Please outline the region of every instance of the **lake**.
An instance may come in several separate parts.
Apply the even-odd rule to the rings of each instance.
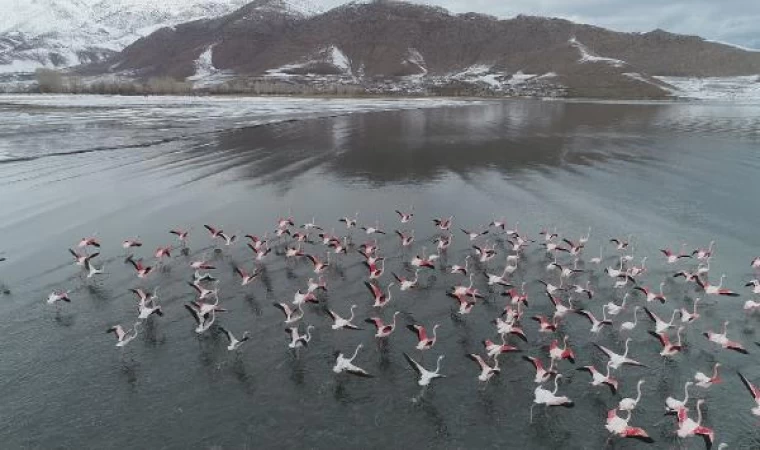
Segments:
[[[630,424],[648,430],[658,448],[677,447],[675,418],[663,416],[665,397],[683,398],[683,384],[720,361],[724,382],[705,389],[693,387],[691,397],[706,399],[705,422],[729,448],[760,448],[758,421],[749,411],[755,405],[735,371],[760,383],[758,315],[744,312],[741,305],[754,297],[744,284],[755,277],[749,262],[760,253],[757,235],[760,222],[760,104],[579,102],[529,100],[461,101],[443,99],[355,100],[72,97],[62,96],[0,96],[0,255],[8,259],[0,264],[0,356],[0,431],[6,448],[580,448],[601,449],[608,443],[605,416],[624,397],[635,397],[637,380],[647,380]],[[615,265],[618,253],[608,239],[633,235],[630,250],[636,264],[646,255],[648,271],[638,281],[655,289],[663,280],[667,303],[649,303],[634,293],[612,327],[594,337],[584,316],[567,315],[556,334],[542,334],[529,316],[554,313],[538,279],[558,280],[544,268],[553,259],[535,242],[525,252],[511,280],[517,286],[526,281],[530,300],[522,325],[529,340],[508,339],[523,351],[500,356],[501,373],[484,386],[476,380],[480,369],[464,355],[483,352],[482,339],[499,339],[493,322],[507,302],[481,273],[501,273],[506,256],[505,239],[494,229],[478,241],[496,243],[498,255],[488,264],[471,264],[476,286],[487,295],[466,317],[456,314],[457,302],[445,293],[467,279],[446,270],[472,253],[472,245],[460,228],[481,230],[498,217],[538,242],[543,228],[575,241],[592,228],[582,261],[604,253],[602,267],[582,263],[574,282],[590,281],[597,295],[577,303],[599,315],[604,302],[621,300],[627,289],[616,289],[601,268]],[[309,260],[285,261],[283,239],[260,265],[262,276],[249,286],[241,286],[233,266],[255,267],[242,235],[273,236],[278,218],[293,215],[297,225],[311,220],[359,244],[369,239],[361,229],[347,230],[338,218],[358,212],[360,225],[379,225],[389,233],[377,239],[387,266],[379,284],[392,282],[391,271],[409,276],[408,262],[424,248],[435,251],[433,218],[454,216],[453,244],[432,269],[420,271],[420,288],[394,294],[390,305],[378,311],[364,285],[368,272],[356,250],[332,259],[320,305],[306,305],[304,322],[315,326],[312,342],[296,356],[288,349],[282,314],[272,302],[289,302],[314,274]],[[590,375],[574,369],[591,363],[603,369],[606,359],[594,342],[622,353],[626,335],[619,332],[620,323],[633,319],[633,305],[647,306],[667,320],[675,308],[690,307],[698,296],[701,317],[684,331],[684,350],[670,361],[660,357],[658,341],[646,332],[654,327],[642,312],[632,332],[631,356],[647,366],[617,369],[620,393],[589,385]],[[216,321],[239,336],[248,329],[252,338],[237,352],[227,352],[225,335],[215,327],[200,335],[183,305],[194,299],[189,262],[205,256],[215,264],[221,304],[227,309]],[[520,356],[545,356],[552,338],[568,335],[577,362],[560,361],[559,393],[576,401],[574,409],[536,407],[530,424],[534,368]],[[707,297],[692,285],[671,276],[677,269],[696,269],[695,260],[668,265],[658,249],[703,248],[716,241],[709,278],[741,293],[741,297]],[[178,226],[191,229],[187,253],[177,252],[145,281],[136,278],[120,242],[137,236],[145,244],[133,253],[152,263],[155,248],[177,242],[167,231]],[[131,287],[159,288],[164,316],[147,319],[136,339],[121,350],[104,330],[116,324],[131,326],[137,314]],[[438,327],[438,343],[423,356],[428,369],[442,353],[442,378],[422,392],[402,352],[421,360],[415,335],[403,327],[413,323]],[[98,260],[105,275],[86,280],[67,249],[93,234],[103,243]],[[351,354],[359,342],[364,344],[355,363],[375,375],[367,379],[333,374],[334,351]],[[701,334],[719,328],[729,319],[728,336],[746,345],[749,355],[719,349]],[[375,342],[374,328],[363,319],[377,315],[388,320],[399,310],[399,326],[383,346]],[[362,331],[332,330],[327,307],[346,317],[352,304]],[[239,236],[235,246],[215,245],[202,225],[210,223]],[[52,290],[71,290],[71,303],[50,306],[45,301]],[[416,230],[414,248],[402,249],[393,229]],[[401,225],[394,210],[414,207],[414,222]],[[612,439],[613,448],[644,448],[645,443]],[[304,251],[324,257],[326,249],[320,244],[304,244]],[[687,448],[704,448],[700,438],[682,441]],[[572,257],[560,252],[558,262],[572,265]]]

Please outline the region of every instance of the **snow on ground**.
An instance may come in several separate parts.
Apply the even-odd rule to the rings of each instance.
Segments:
[[[192,82],[195,89],[201,88],[205,88],[221,84],[233,78],[235,74],[231,71],[224,71],[215,68],[213,64],[213,51],[214,45],[210,45],[198,58],[195,62],[196,73],[186,79]]]
[[[656,76],[652,77],[675,87],[672,95],[685,98],[703,100],[742,101],[760,101],[760,76],[714,77],[699,78],[689,77]]]
[[[751,48],[743,46],[722,41],[705,39],[705,42],[709,42],[724,45],[748,52],[760,52],[760,49]]]
[[[593,54],[588,48],[574,37],[569,40],[570,44],[578,49],[581,55],[579,62],[582,63],[592,62],[593,63],[597,62],[610,64],[615,67],[622,67],[628,64],[626,62],[618,59],[610,58],[605,57]]]
[[[302,77],[307,75],[301,74],[294,74],[289,72],[299,69],[302,69],[320,63],[327,63],[337,68],[346,75],[352,76],[351,64],[349,59],[341,49],[334,45],[329,47],[321,49],[310,56],[304,58],[302,62],[293,63],[272,69],[265,70],[265,76],[274,77]],[[330,76],[324,76],[325,79],[330,78]],[[319,75],[314,76],[321,77]]]
[[[412,77],[416,77],[421,78],[425,76],[428,72],[424,58],[418,50],[414,48],[408,48],[406,57],[402,64],[407,65],[411,65],[415,66],[420,70],[419,74],[412,75]]]

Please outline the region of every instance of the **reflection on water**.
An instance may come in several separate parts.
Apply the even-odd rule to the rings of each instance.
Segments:
[[[485,388],[477,384],[477,368],[462,355],[483,350],[481,340],[493,336],[493,320],[504,308],[500,290],[488,291],[480,272],[501,268],[502,258],[487,267],[470,265],[487,300],[465,319],[453,313],[457,303],[445,293],[457,280],[444,270],[421,274],[421,288],[397,296],[386,311],[374,311],[364,285],[367,270],[353,254],[334,261],[324,305],[307,305],[307,320],[316,326],[314,340],[296,356],[289,351],[281,313],[270,304],[289,301],[311,272],[308,262],[284,263],[279,245],[270,256],[260,280],[244,289],[232,271],[234,264],[254,265],[245,246],[214,253],[201,224],[211,222],[236,235],[273,233],[274,219],[292,212],[300,224],[311,219],[342,234],[336,218],[359,211],[361,223],[378,222],[390,232],[399,225],[393,209],[414,206],[417,247],[409,252],[399,248],[394,234],[379,239],[390,271],[405,272],[405,263],[423,246],[434,248],[431,217],[454,214],[456,227],[479,228],[498,216],[534,237],[541,227],[555,227],[572,239],[592,228],[591,256],[612,236],[635,234],[635,258],[651,255],[647,284],[655,285],[669,273],[656,256],[661,246],[718,244],[713,266],[730,275],[726,283],[737,289],[753,275],[747,263],[754,255],[760,210],[757,151],[760,107],[695,104],[605,104],[526,101],[504,101],[444,108],[343,115],[244,128],[244,112],[228,120],[218,113],[208,128],[179,107],[153,108],[145,121],[126,109],[109,119],[109,107],[77,107],[70,122],[62,112],[41,108],[32,112],[40,131],[0,135],[0,153],[20,143],[35,159],[0,163],[0,249],[9,260],[0,267],[0,280],[13,294],[0,297],[0,348],[1,432],[10,447],[210,447],[313,448],[369,446],[400,448],[484,448],[489,447],[550,448],[581,442],[593,449],[605,446],[604,411],[620,400],[605,391],[589,391],[588,377],[563,364],[560,390],[578,401],[574,410],[535,410],[534,424],[529,424],[533,369],[516,354],[503,358],[504,373]],[[662,398],[678,392],[696,370],[706,370],[716,361],[759,377],[755,359],[715,352],[695,329],[686,334],[687,350],[678,362],[664,362],[644,329],[633,340],[635,355],[650,367],[620,372],[621,395],[630,395],[638,378],[648,378],[636,423],[653,432],[660,446],[672,445],[673,420],[662,418]],[[142,287],[152,291],[160,284],[165,316],[152,318],[140,336],[120,355],[103,331],[116,323],[133,324],[136,307],[127,290],[137,284],[118,243],[137,234],[146,244],[138,253],[149,259],[152,249],[170,243],[169,228],[191,227],[189,250],[173,259]],[[223,334],[196,335],[183,303],[193,297],[188,262],[209,257],[219,269],[221,301],[229,311],[218,320],[236,334],[250,330],[252,339],[237,353],[227,352]],[[708,420],[733,447],[757,447],[760,436],[747,413],[751,403],[736,379],[707,394],[711,410]],[[442,370],[448,377],[422,392],[400,352],[412,351],[414,337],[405,325],[440,323],[440,339],[425,365],[445,353]],[[324,307],[345,311],[357,303],[357,318],[400,311],[397,332],[386,342],[374,343],[370,327],[354,332],[333,332]],[[747,316],[731,300],[705,302],[702,319],[708,329],[730,318],[733,332],[747,343],[757,340],[757,317]],[[101,258],[108,275],[97,281],[81,279],[65,249],[93,233],[105,243]],[[538,282],[549,262],[536,246],[513,277],[528,283],[532,312],[552,313]],[[331,373],[333,351],[354,349],[359,342],[366,343],[358,359],[376,378],[359,381]],[[564,324],[582,364],[601,362],[583,320],[570,319]],[[673,305],[654,305],[663,316],[673,307],[693,304],[694,291],[671,279],[664,287]],[[456,230],[454,242],[441,264],[462,264],[471,247],[466,238]],[[43,301],[52,289],[70,289],[75,300],[54,310]],[[590,276],[600,298],[621,302],[606,276]],[[531,341],[522,354],[537,356],[548,343],[526,322]],[[602,334],[596,340],[617,350],[624,345],[616,334]],[[103,137],[121,121],[125,126],[111,140]],[[612,249],[605,247],[605,263],[613,264]],[[125,148],[94,152],[117,142]],[[164,142],[145,146],[146,136]]]

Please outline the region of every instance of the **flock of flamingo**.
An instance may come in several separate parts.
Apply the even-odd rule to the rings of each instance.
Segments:
[[[426,246],[415,251],[414,213],[396,211],[402,230],[395,230],[398,240],[385,233],[378,223],[359,226],[358,214],[340,218],[345,235],[327,232],[313,220],[297,227],[292,217],[278,219],[273,237],[248,235],[240,239],[215,226],[204,225],[215,251],[222,253],[244,241],[252,253],[253,270],[234,266],[242,287],[256,284],[270,257],[311,263],[303,288],[295,290],[292,301],[273,304],[283,313],[284,343],[296,356],[307,349],[321,318],[310,304],[322,304],[332,321],[329,333],[360,329],[363,321],[374,327],[373,339],[381,343],[395,338],[398,311],[393,300],[414,289],[420,289],[425,273],[443,273],[451,286],[448,293],[455,301],[451,316],[463,321],[481,302],[504,302],[503,312],[493,319],[493,337],[484,336],[482,351],[465,355],[473,362],[472,373],[483,386],[507,368],[501,365],[507,354],[529,350],[545,336],[549,347],[539,346],[539,356],[522,356],[535,367],[533,406],[529,417],[533,421],[533,407],[572,407],[576,401],[560,393],[562,379],[570,370],[587,371],[590,389],[609,389],[614,397],[622,388],[617,380],[620,372],[643,366],[629,350],[632,332],[644,329],[662,357],[677,361],[685,347],[681,335],[687,327],[699,327],[718,356],[723,352],[749,353],[743,344],[731,338],[728,320],[715,327],[704,323],[700,309],[708,307],[701,299],[739,296],[737,292],[723,287],[726,276],[721,274],[719,284],[709,281],[714,244],[689,251],[662,249],[660,262],[674,279],[695,295],[691,307],[676,307],[663,290],[664,280],[657,289],[646,285],[647,257],[638,260],[631,255],[632,237],[610,239],[601,245],[599,256],[586,257],[585,252],[592,230],[574,240],[543,229],[535,241],[516,228],[510,229],[505,220],[494,220],[485,228],[473,230],[455,229],[453,217],[434,219],[430,225],[435,253],[428,253]],[[254,338],[248,331],[237,335],[220,324],[219,316],[226,310],[221,304],[214,263],[203,256],[187,267],[195,297],[183,305],[194,321],[196,333],[222,332],[228,339],[228,351],[237,351]],[[709,449],[715,441],[715,431],[702,420],[703,399],[689,402],[689,388],[721,389],[720,362],[705,373],[699,371],[684,387],[684,398],[672,396],[662,400],[663,411],[672,415],[677,438],[703,437]],[[344,258],[360,259],[366,267],[367,302],[374,314],[357,322],[356,305],[328,305],[325,299],[332,270]],[[423,389],[446,378],[443,354],[437,356],[434,366],[424,364],[424,354],[435,352],[440,324],[409,323],[408,328],[416,337],[417,344],[402,353]],[[587,319],[590,333],[577,340],[594,339],[605,329],[625,340],[622,352],[593,343],[607,363],[600,368],[590,365],[575,367],[574,339],[565,332],[564,322]],[[621,398],[607,413],[605,427],[611,438],[630,438],[652,443],[653,439],[645,429],[635,426],[635,412],[642,398],[641,386],[647,381],[641,377],[636,386],[637,396]],[[122,242],[137,282],[153,277],[159,264],[172,264],[172,253],[180,248],[187,254],[190,233],[186,230],[170,230],[179,243],[158,248],[147,261],[131,255],[143,245],[137,238]],[[165,315],[157,293],[135,286],[137,318],[132,326],[113,325],[107,331],[114,334],[117,347],[125,347],[139,335],[142,322]],[[106,276],[98,260],[101,244],[96,237],[87,237],[69,250],[86,279]],[[350,351],[336,351],[333,372],[361,377],[374,376],[358,361],[363,344]],[[545,277],[517,282],[521,264],[536,251],[545,259]],[[473,251],[458,264],[443,265],[444,257],[455,236],[467,241]],[[741,373],[736,374],[752,396],[747,403],[747,412],[760,417],[760,389]],[[379,241],[406,256],[396,272],[387,271]],[[53,291],[46,300],[52,306],[75,301],[68,291]],[[595,290],[604,287],[620,293],[621,301],[598,299]],[[526,283],[541,283],[546,297],[529,299]],[[524,316],[527,310],[538,305],[553,313]],[[760,294],[760,280],[755,279],[745,284],[752,294]],[[760,301],[747,300],[742,307],[749,311],[760,308]],[[760,272],[760,256],[751,262],[752,271]],[[659,315],[658,310],[673,308],[669,314]],[[534,322],[535,326],[526,331],[523,326]],[[607,258],[615,261],[606,267]]]

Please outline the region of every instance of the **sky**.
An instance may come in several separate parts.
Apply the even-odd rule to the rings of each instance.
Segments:
[[[520,14],[560,17],[577,22],[601,26],[618,31],[649,31],[658,28],[677,33],[698,35],[705,38],[760,49],[760,0],[414,0],[415,3],[425,3],[441,6],[455,13],[474,11],[507,18]],[[345,0],[311,0],[330,7],[345,3]]]

